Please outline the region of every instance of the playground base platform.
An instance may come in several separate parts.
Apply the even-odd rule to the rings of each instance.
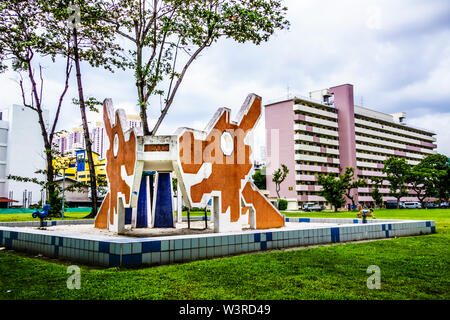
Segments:
[[[181,232],[182,234],[169,235],[155,231],[151,234],[129,232],[129,234],[122,235],[104,234],[92,232],[94,220],[54,221],[47,221],[48,230],[39,230],[33,223],[13,222],[0,224],[0,246],[10,250],[21,251],[82,264],[107,267],[127,266],[134,267],[169,264],[272,250],[365,240],[383,239],[436,233],[435,221],[373,219],[364,224],[361,219],[305,218],[286,218],[286,227],[262,230],[244,230],[239,232],[213,233],[212,223],[208,223],[208,228]],[[191,217],[191,223],[201,227],[205,223],[204,217]],[[90,231],[83,233],[83,229]]]

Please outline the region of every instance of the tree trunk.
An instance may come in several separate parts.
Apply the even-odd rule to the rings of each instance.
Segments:
[[[47,186],[46,190],[47,194],[47,202],[50,206],[50,216],[59,217],[60,212],[55,212],[55,208],[58,207],[56,202],[58,201],[58,197],[56,193],[56,187],[54,183],[54,176],[53,159],[53,155],[51,151],[51,147],[49,147],[48,143],[45,143],[47,168],[46,173]]]
[[[279,208],[280,194],[279,196],[280,186],[278,185],[276,185],[277,201],[277,209],[279,209]]]
[[[145,95],[144,91],[146,86],[146,82],[144,78],[145,77],[142,73],[142,60],[143,58],[141,45],[138,42],[137,47],[137,59],[136,82],[136,86],[138,91],[138,95],[140,111],[140,116],[142,124],[143,132],[144,135],[151,135],[148,125],[147,110],[147,101],[145,101]]]
[[[77,37],[77,33],[76,28],[73,29],[74,49],[74,57],[76,69],[76,74],[78,89],[79,101],[85,142],[89,168],[91,193],[92,209],[90,214],[85,218],[94,218],[97,214],[97,186],[95,168],[92,153],[92,145],[90,137],[86,113],[86,107],[84,101],[84,97],[81,76],[80,62],[78,48]]]
[[[426,199],[424,199],[420,200],[419,198],[419,200],[421,204],[421,208],[424,209],[425,208],[425,204],[424,206],[425,202],[424,200]]]

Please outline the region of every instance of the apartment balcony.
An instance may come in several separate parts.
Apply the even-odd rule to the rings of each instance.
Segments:
[[[295,180],[298,181],[317,181],[317,177],[313,175],[300,175],[296,174],[295,176]]]
[[[408,136],[419,139],[419,140],[432,141],[436,141],[436,138],[430,135],[426,135],[417,133],[410,131],[398,128],[384,124],[381,124],[361,119],[355,118],[355,124],[359,124],[365,126],[373,128],[378,129],[384,130]]]
[[[308,106],[299,104],[294,104],[293,108],[294,112],[305,112],[330,118],[335,119],[337,119],[337,113],[326,111]]]
[[[318,137],[314,136],[306,135],[297,133],[297,134],[294,135],[294,140],[296,141],[307,142],[311,142],[329,145],[335,146],[339,146],[339,142],[338,140],[323,138]]]
[[[298,171],[310,171],[324,173],[331,173],[329,172],[335,173],[339,173],[339,168],[335,167],[318,166],[310,165],[302,165],[296,164],[295,166],[295,170]]]
[[[310,195],[302,195],[297,197],[298,200],[304,202],[326,202],[326,199],[320,196]]]
[[[312,185],[296,185],[296,191],[304,191],[313,192],[317,192],[321,190],[322,190],[322,186]]]
[[[358,188],[358,193],[371,193],[374,188],[368,187],[360,187],[362,188]],[[388,194],[390,192],[389,188],[379,188],[379,192],[383,194]]]
[[[392,140],[397,141],[402,144],[406,143],[420,146],[422,142],[421,140],[412,139],[400,136],[387,133],[383,132],[376,131],[365,128],[363,128],[355,126],[355,133],[360,133],[364,134],[369,135],[383,139],[388,139]]]
[[[357,134],[355,136],[356,141],[359,141],[368,143],[373,144],[377,146],[387,146],[400,150],[406,149],[406,148],[405,144],[402,144],[389,141],[386,141],[382,139],[378,139],[362,136],[361,136]]]
[[[339,155],[339,150],[337,149],[329,148],[325,147],[321,147],[312,145],[300,144],[299,145],[298,143],[294,145],[294,150],[308,151],[313,152],[325,154],[330,154]]]
[[[367,168],[382,169],[384,167],[383,164],[378,163],[374,163],[361,161],[357,161],[357,167],[360,168]]]
[[[294,157],[296,161],[304,161],[317,162],[333,164],[339,164],[339,160],[338,158],[326,157],[315,156],[302,154],[295,154],[295,157]]]
[[[334,128],[338,128],[338,123],[334,121],[324,120],[326,119],[316,118],[311,116],[299,114],[295,114],[294,116],[294,120],[304,121],[308,123],[311,123],[329,127]]]
[[[295,123],[294,126],[294,130],[297,131],[309,132],[313,133],[326,135],[336,137],[338,137],[338,132],[336,131],[320,128],[308,125],[301,124]]]
[[[385,161],[385,160],[389,158],[386,156],[382,156],[371,154],[357,152],[356,154],[356,158],[371,160]]]

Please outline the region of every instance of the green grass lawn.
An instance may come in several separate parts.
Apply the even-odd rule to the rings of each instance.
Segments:
[[[0,222],[6,222],[27,221],[39,221],[38,217],[37,219],[32,217],[32,213],[12,213],[10,214],[0,214]],[[64,220],[70,220],[83,219],[90,213],[88,212],[66,212],[64,215]],[[61,218],[52,218],[52,220],[61,220]]]
[[[4,222],[27,221],[39,221],[39,218],[33,218],[31,213],[11,213],[1,214],[0,212],[0,222]],[[89,210],[85,212],[65,212],[64,217],[65,220],[70,220],[83,219],[89,214]],[[204,211],[191,211],[190,216],[204,216]],[[183,216],[187,218],[187,211],[183,211]],[[52,218],[52,220],[61,220],[61,218]],[[208,215],[210,214],[208,211]]]
[[[0,251],[0,299],[246,299],[364,299],[449,299],[450,277],[450,230],[450,209],[428,210],[385,210],[376,212],[377,218],[436,220],[437,234],[356,243],[331,245],[295,250],[275,251],[165,266],[138,269],[116,268],[103,269],[81,266],[81,290],[69,290],[66,286],[68,264],[43,258],[36,258],[13,252]],[[366,271],[372,264],[381,268],[381,289],[369,290],[365,284],[369,275]],[[353,213],[326,213],[302,214],[296,216],[354,217]]]

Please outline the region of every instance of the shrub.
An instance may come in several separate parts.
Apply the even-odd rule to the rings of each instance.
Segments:
[[[280,199],[278,205],[278,209],[281,210],[286,210],[288,206],[288,201],[284,199]]]

